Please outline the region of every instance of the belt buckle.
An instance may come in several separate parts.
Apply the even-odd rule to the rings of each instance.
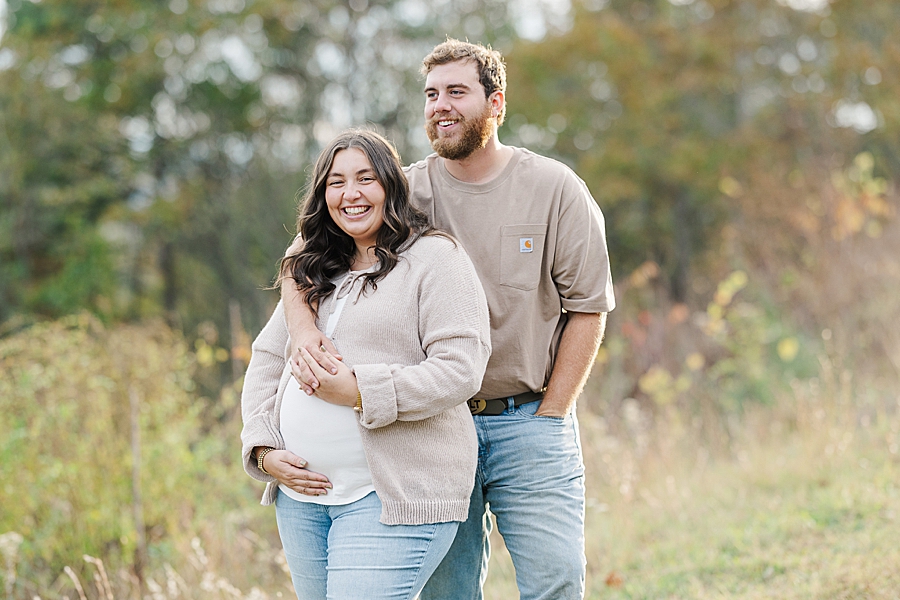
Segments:
[[[480,398],[470,398],[467,402],[469,408],[472,415],[476,415],[484,411],[487,406],[487,400]]]

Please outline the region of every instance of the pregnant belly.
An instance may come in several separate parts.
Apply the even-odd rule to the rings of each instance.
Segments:
[[[288,386],[282,402],[280,420],[281,431],[287,449],[307,461],[307,468],[328,477],[333,486],[327,495],[314,498],[315,502],[326,504],[348,503],[361,498],[373,490],[370,471],[367,464],[357,423],[357,417],[352,408],[330,404],[314,396],[306,396],[293,381]],[[309,501],[311,497],[304,496],[298,499]]]

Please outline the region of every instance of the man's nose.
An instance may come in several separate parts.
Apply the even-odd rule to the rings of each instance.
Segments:
[[[435,101],[434,108],[434,112],[448,112],[451,108],[449,94],[443,93],[439,93]]]

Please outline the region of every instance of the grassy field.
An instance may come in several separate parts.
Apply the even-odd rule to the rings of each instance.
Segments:
[[[900,599],[900,417],[897,410],[868,411],[810,404],[777,409],[761,408],[731,423],[731,435],[720,441],[706,439],[693,428],[678,426],[676,414],[651,419],[636,406],[626,406],[631,426],[613,433],[606,420],[589,411],[579,411],[588,475],[587,542],[588,564],[588,599]],[[254,497],[245,508],[219,521],[200,524],[198,535],[174,541],[172,554],[183,558],[148,572],[145,598],[244,598],[256,600],[291,597],[290,581],[273,527],[271,511],[255,505]],[[83,591],[76,589],[74,572],[61,573],[55,583],[36,598],[137,598],[130,575],[119,568],[104,576],[100,563],[79,566]],[[490,574],[485,592],[486,600],[518,599],[512,565],[500,538],[495,536]]]
[[[855,384],[849,368],[824,368],[815,376],[770,386],[779,391],[770,405],[749,402],[741,409],[716,405],[718,388],[709,381],[688,389],[681,399],[647,395],[614,403],[628,393],[611,393],[599,388],[613,378],[602,372],[592,379],[578,409],[587,474],[588,599],[900,599],[900,400],[894,375]],[[191,380],[182,365],[190,356],[178,338],[161,334],[155,327],[105,331],[97,325],[43,327],[6,342],[5,362],[0,360],[0,404],[13,423],[27,424],[32,438],[41,440],[42,460],[21,461],[22,425],[0,443],[0,580],[7,599],[34,600],[289,599],[293,595],[271,508],[257,505],[261,486],[244,476],[233,450],[241,425],[235,416],[215,421],[214,417],[234,413],[238,393],[233,388],[215,402],[199,402],[186,387]],[[129,384],[139,385],[144,399],[143,471],[148,555],[138,570],[129,457]],[[516,600],[514,570],[498,536],[485,596],[489,600]],[[79,371],[31,355],[36,352],[80,357]],[[202,423],[219,423],[204,434]]]
[[[733,435],[724,449],[711,450],[690,427],[675,435],[670,426],[655,426],[651,431],[634,428],[629,436],[609,436],[604,420],[590,415],[580,417],[589,475],[587,520],[588,598],[621,599],[711,599],[715,598],[756,599],[900,599],[900,422],[896,408],[868,412],[800,402],[792,407],[762,408],[733,425]],[[497,538],[486,593],[488,600],[518,599],[510,558]]]

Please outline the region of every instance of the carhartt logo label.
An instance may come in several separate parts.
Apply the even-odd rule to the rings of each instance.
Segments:
[[[534,247],[533,238],[520,238],[520,253],[528,253],[532,252]]]

